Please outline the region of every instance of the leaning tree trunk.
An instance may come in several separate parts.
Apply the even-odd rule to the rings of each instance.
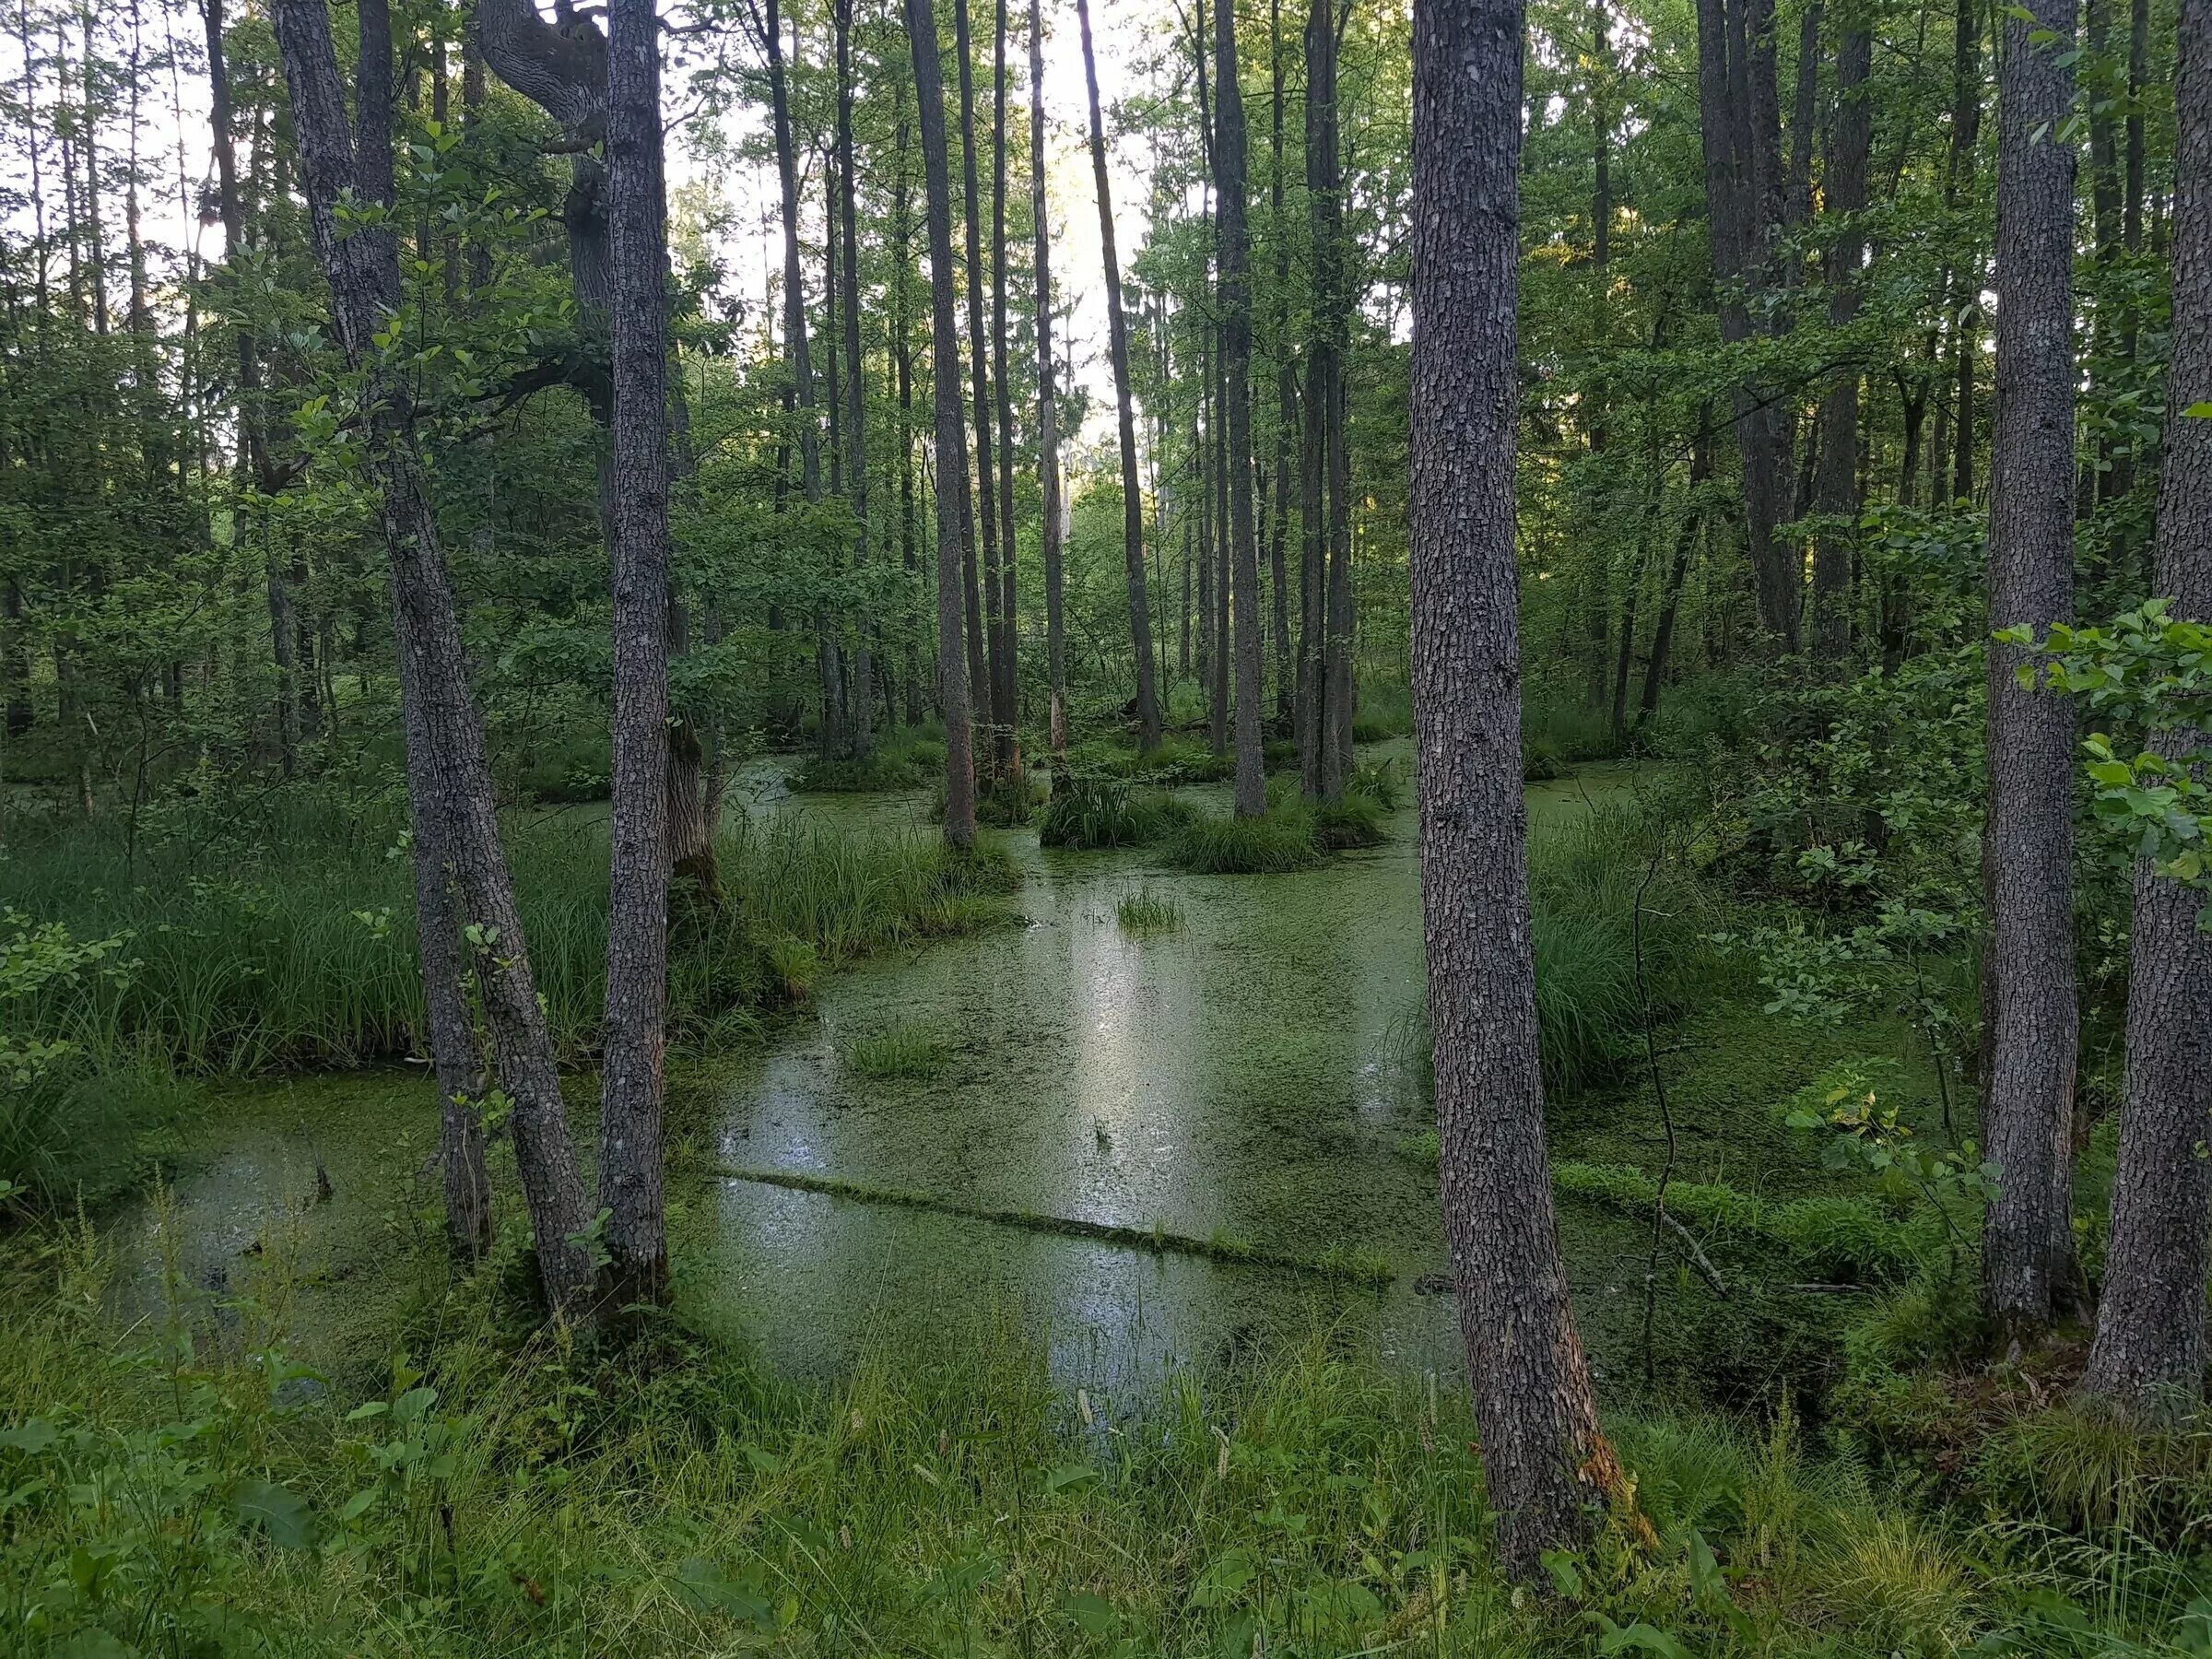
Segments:
[[[1077,0],[1088,100],[1089,137],[1100,230],[1111,356],[1115,380],[1124,511],[1124,554],[1141,751],[1149,753],[1159,746],[1161,725],[1155,688],[1153,653],[1146,590],[1142,500],[1137,459],[1128,338],[1112,217],[1105,140],[1088,0]]]
[[[1232,0],[1216,0],[1216,168],[1218,194],[1218,275],[1221,317],[1231,593],[1234,625],[1235,719],[1235,814],[1244,818],[1265,816],[1266,805],[1261,728],[1261,627],[1253,496],[1250,387],[1252,334],[1249,232],[1246,225],[1247,138],[1240,84]]]
[[[939,680],[947,737],[947,798],[944,823],[947,841],[956,851],[971,848],[975,837],[975,787],[969,709],[968,659],[963,651],[964,556],[969,526],[956,492],[968,466],[960,386],[960,358],[954,297],[950,187],[939,48],[932,0],[905,0],[905,16],[914,72],[924,172],[931,276],[937,562]]]
[[[483,728],[468,688],[457,611],[404,398],[387,389],[374,338],[396,310],[401,291],[396,240],[388,227],[372,224],[338,235],[338,205],[349,191],[366,202],[388,204],[393,197],[390,147],[373,133],[358,159],[349,135],[324,0],[279,0],[275,14],[316,253],[330,284],[336,331],[349,362],[366,369],[370,477],[378,495],[390,564],[411,809],[418,822],[433,820],[465,914],[475,971],[504,1090],[543,1283],[555,1312],[582,1320],[593,1315],[596,1272],[582,1240],[587,1220],[582,1182],[566,1124],[552,1046],[532,975],[524,931],[500,840]],[[388,111],[389,31],[382,0],[360,5],[363,109]]]
[[[1594,1504],[1617,1500],[1625,1485],[1599,1426],[1560,1256],[1544,1134],[1521,771],[1514,468],[1517,386],[1515,320],[1523,17],[1518,0],[1477,9],[1440,0],[1417,0],[1414,21],[1411,431],[1412,643],[1421,822],[1420,860],[1440,1130],[1442,1197],[1488,1488],[1507,1571],[1524,1580],[1536,1575],[1542,1552],[1588,1536]]]
[[[1985,1214],[1983,1304],[2001,1338],[2028,1337],[2048,1323],[2071,1273],[2071,1118],[2078,1038],[2071,907],[2073,713],[2066,699],[2018,685],[2019,648],[1992,644],[1988,652],[1990,805],[1985,837],[1994,1012],[1983,1127],[1989,1158],[2000,1167],[1999,1192]],[[1989,547],[1989,623],[1993,630],[2026,625],[2039,631],[2072,615],[2075,417],[2072,283],[2076,171],[2073,148],[2054,136],[2072,109],[2074,0],[2032,0],[2032,15],[2006,18],[2001,60],[1995,397]]]
[[[1050,226],[1045,183],[1041,0],[1030,0],[1030,153],[1039,403],[1040,483],[1042,500],[1041,558],[1046,594],[1050,744],[1053,757],[1065,756],[1066,745],[1066,673],[1064,631],[1060,474],[1053,344],[1053,294],[1050,269]]]
[[[607,160],[612,276],[614,548],[612,600],[614,659],[608,958],[602,1068],[599,1190],[606,1222],[610,1300],[617,1305],[664,1300],[667,1288],[662,1126],[666,998],[669,545],[665,248],[657,14],[654,0],[609,0]]]
[[[2125,1087],[2105,1279],[2083,1393],[2138,1415],[2188,1411],[2201,1398],[2205,1369],[2207,1237],[2212,1229],[2212,1165],[2199,1152],[2212,1104],[2212,935],[2196,924],[2201,894],[2137,863],[2130,959]],[[2171,355],[2155,556],[2155,591],[2173,597],[2178,617],[2201,623],[2212,619],[2212,421],[2178,413],[2212,402],[2212,0],[2182,0],[2178,25],[2177,144],[2172,228]],[[2162,746],[2176,756],[2201,748],[2204,733],[2167,734]]]

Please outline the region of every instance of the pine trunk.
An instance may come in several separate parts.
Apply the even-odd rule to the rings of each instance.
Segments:
[[[1594,1394],[1570,1307],[1544,1138],[1521,764],[1514,472],[1522,11],[1516,0],[1478,8],[1417,0],[1414,25],[1413,353],[1411,377],[1412,642],[1418,768],[1423,903],[1439,1117],[1442,1204],[1475,1398],[1487,1489],[1507,1571],[1532,1580],[1546,1550],[1576,1546],[1591,1533],[1594,1504],[1615,1500],[1624,1483],[1597,1422]]]

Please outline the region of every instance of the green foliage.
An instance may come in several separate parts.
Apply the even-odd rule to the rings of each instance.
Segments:
[[[2212,894],[2212,862],[2206,853],[2207,830],[2212,828],[2212,785],[2206,782],[2206,729],[2212,724],[2212,626],[2173,617],[2169,600],[2154,599],[2102,626],[2077,629],[2059,623],[2040,642],[2028,628],[2008,629],[1995,636],[2000,641],[2031,650],[2047,660],[2018,665],[2019,684],[2081,696],[2094,714],[2114,724],[2114,732],[2094,731],[2084,743],[2095,818],[2107,832],[2112,861],[2124,867],[2139,859],[2150,860],[2159,873]],[[2212,925],[2212,897],[2201,920]],[[2113,732],[2133,735],[2144,747],[2128,743]]]

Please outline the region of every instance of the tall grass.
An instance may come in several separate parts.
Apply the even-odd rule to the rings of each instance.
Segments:
[[[1529,879],[1541,1063],[1547,1088],[1565,1093],[1601,1079],[1640,1053],[1647,1017],[1655,1025],[1677,1018],[1719,985],[1730,969],[1705,938],[1721,924],[1719,903],[1699,878],[1681,846],[1669,843],[1665,814],[1655,805],[1607,797],[1547,821],[1529,841]],[[1418,1062],[1428,1064],[1426,1022],[1416,1044]]]
[[[1097,774],[1069,773],[1055,780],[1052,795],[1036,820],[1041,844],[1051,847],[1093,850],[1142,845],[1174,832],[1195,818],[1195,809],[1171,793],[1138,792],[1124,780]]]
[[[422,1018],[407,857],[395,843],[363,837],[263,844],[219,873],[164,847],[128,868],[114,843],[84,831],[17,848],[0,870],[0,893],[10,906],[88,937],[123,936],[112,971],[82,975],[5,1009],[9,1039],[68,1041],[100,1053],[151,1053],[187,1071],[254,1073],[299,1065],[347,1065],[410,1053]],[[814,963],[830,966],[905,943],[976,927],[995,912],[993,897],[1018,880],[1003,855],[954,858],[933,838],[839,833],[782,819],[737,819],[717,844],[728,905],[722,915],[678,928],[671,956],[672,1030],[695,1036],[735,1012],[774,1002],[803,987]],[[593,1051],[604,1000],[608,866],[603,825],[540,821],[512,828],[508,849],[536,978],[558,1049],[571,1060]]]
[[[406,1324],[411,1361],[306,1388],[280,1352],[284,1252],[279,1240],[204,1319],[187,1301],[152,1342],[119,1340],[97,1317],[105,1281],[96,1242],[52,1240],[37,1270],[18,1257],[0,1292],[0,1467],[11,1501],[0,1545],[0,1599],[35,1651],[390,1655],[706,1655],[739,1652],[1091,1655],[1263,1652],[1504,1656],[1665,1653],[2188,1653],[2199,1571],[2178,1543],[2140,1537],[2124,1561],[2034,1512],[1986,1511],[1971,1485],[1947,1508],[1910,1472],[1894,1484],[1848,1455],[1813,1452],[1787,1407],[1759,1421],[1656,1411],[1609,1425],[1657,1547],[1640,1549],[1609,1527],[1581,1555],[1554,1557],[1542,1596],[1500,1582],[1465,1391],[1448,1380],[1395,1372],[1346,1332],[1099,1396],[1052,1380],[1041,1344],[1004,1317],[976,1316],[930,1347],[885,1347],[831,1385],[800,1389],[679,1326],[606,1357],[504,1330],[493,1279],[428,1283]]]

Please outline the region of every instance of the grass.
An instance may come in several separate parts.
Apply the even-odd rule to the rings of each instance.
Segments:
[[[1194,819],[1177,834],[1168,853],[1173,862],[1195,874],[1279,874],[1312,867],[1323,860],[1323,852],[1312,816],[1301,810],[1289,809],[1253,818],[1204,817]]]
[[[0,1180],[52,1195],[112,1190],[181,1108],[177,1074],[268,1074],[287,1068],[354,1065],[420,1053],[421,986],[416,964],[409,865],[389,815],[347,814],[343,825],[301,808],[245,847],[199,852],[182,838],[142,849],[135,860],[96,830],[18,841],[0,868],[0,894],[16,918],[0,925],[0,955],[14,963],[59,962],[103,947],[70,971],[0,974],[0,1051],[44,1053],[34,1076],[0,1089]],[[804,995],[821,971],[895,947],[993,924],[1019,877],[1003,852],[952,855],[933,837],[841,834],[782,820],[738,820],[719,844],[726,908],[685,921],[671,941],[669,1031],[674,1041],[710,1043],[749,1033],[763,1011]],[[573,1065],[594,1053],[604,1004],[607,869],[604,826],[540,821],[512,826],[508,844],[536,979],[559,1058]]]
[[[900,726],[878,732],[866,757],[814,757],[790,773],[789,787],[798,793],[853,793],[923,787],[940,778],[947,759],[942,728]]]
[[[1196,818],[1195,809],[1171,793],[1138,792],[1124,780],[1092,774],[1070,773],[1055,780],[1052,795],[1036,820],[1041,844],[1051,847],[1092,850],[1145,845],[1174,832]]]
[[[1608,1423],[1658,1545],[1643,1551],[1609,1530],[1579,1557],[1555,1559],[1542,1596],[1500,1582],[1465,1392],[1446,1380],[1395,1371],[1361,1337],[1324,1325],[1307,1341],[1099,1394],[1052,1379],[1042,1345],[1005,1314],[974,1315],[926,1351],[881,1349],[830,1384],[797,1388],[675,1322],[634,1347],[604,1355],[519,1333],[497,1290],[503,1264],[455,1284],[430,1271],[392,1341],[411,1358],[307,1383],[280,1350],[285,1253],[274,1245],[218,1308],[185,1296],[154,1329],[123,1333],[102,1319],[108,1268],[98,1241],[76,1230],[16,1241],[0,1283],[0,1470],[11,1504],[0,1542],[0,1601],[33,1652],[254,1652],[300,1656],[704,1655],[746,1651],[1079,1655],[1277,1652],[1559,1659],[1598,1652],[1713,1655],[2158,1653],[2188,1654],[2206,1571],[2179,1540],[2070,1532],[2059,1512],[1994,1504],[1969,1470],[1947,1503],[1910,1471],[1894,1478],[1806,1430],[1786,1405],[1738,1418],[1654,1407]]]
[[[845,1052],[845,1065],[857,1076],[874,1080],[913,1079],[930,1077],[941,1068],[950,1052],[950,1045],[935,1035],[912,1026],[900,1026],[855,1042]]]
[[[1178,931],[1183,924],[1182,912],[1173,900],[1146,888],[1120,900],[1116,911],[1117,924],[1124,933],[1138,936]]]

